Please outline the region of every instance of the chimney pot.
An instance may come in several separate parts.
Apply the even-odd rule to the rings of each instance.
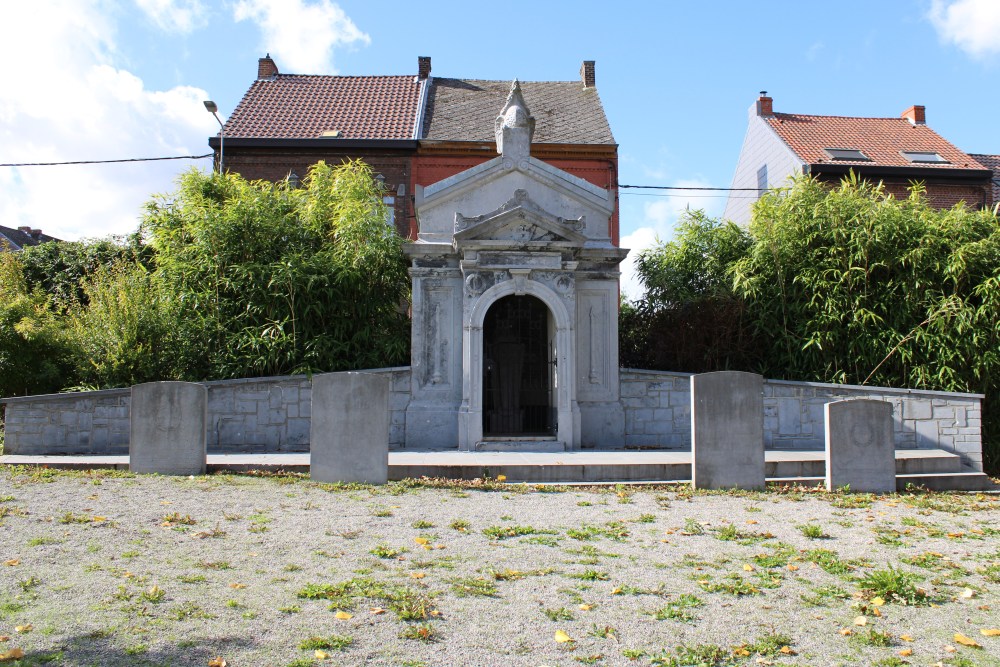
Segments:
[[[418,80],[424,80],[428,78],[431,72],[431,57],[425,56],[418,56]]]
[[[585,88],[592,88],[596,86],[595,61],[591,60],[586,60],[582,62],[580,73],[581,79]]]
[[[901,114],[901,117],[907,119],[912,125],[923,125],[926,123],[925,114],[925,106],[919,105],[913,105]]]
[[[268,53],[265,57],[259,59],[258,64],[258,69],[257,80],[266,80],[275,77],[279,72],[275,62]]]
[[[22,232],[30,234],[31,230],[30,226],[19,226],[17,231],[22,231]]]
[[[769,117],[774,115],[773,108],[773,99],[767,95],[767,91],[760,91],[760,96],[757,102],[757,116]]]

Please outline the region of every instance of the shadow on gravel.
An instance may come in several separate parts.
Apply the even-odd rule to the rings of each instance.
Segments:
[[[187,646],[182,639],[175,645],[162,645],[146,648],[133,639],[130,646],[124,646],[113,637],[96,637],[92,635],[77,635],[65,639],[50,649],[27,652],[22,660],[12,663],[18,667],[41,665],[55,665],[71,667],[167,667],[194,666],[205,667],[213,658],[230,656],[238,649],[242,651],[256,646],[258,642],[254,638],[230,636],[199,640],[197,645]]]

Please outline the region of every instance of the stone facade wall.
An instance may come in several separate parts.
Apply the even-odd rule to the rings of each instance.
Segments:
[[[309,446],[311,403],[311,380],[307,375],[264,378],[238,379],[204,383],[208,390],[208,418],[207,449],[213,453],[308,452]],[[40,454],[127,455],[129,442],[131,389],[110,390],[12,398],[6,399],[5,454]],[[392,381],[390,399],[390,447],[402,447],[405,435],[405,412],[409,397],[409,367],[368,371],[388,374]]]
[[[824,450],[825,444],[824,404],[848,398],[865,398],[888,401],[893,407],[895,448],[899,449],[940,448],[960,455],[964,464],[975,470],[982,470],[982,395],[818,383],[764,380],[764,436],[766,449]],[[621,371],[621,398],[625,411],[625,447],[690,448],[690,374],[627,369]]]

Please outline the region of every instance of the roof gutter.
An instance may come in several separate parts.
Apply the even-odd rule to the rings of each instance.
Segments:
[[[847,175],[852,171],[862,176],[921,178],[940,180],[971,182],[976,181],[980,182],[987,181],[992,178],[993,174],[992,170],[982,169],[888,166],[869,166],[853,164],[852,165],[825,163],[818,163],[806,164],[803,169],[803,173],[809,175]]]
[[[417,146],[417,141],[410,139],[356,139],[334,138],[244,138],[226,137],[225,141],[227,148],[282,148],[299,149],[304,148],[327,149],[360,149],[415,150]],[[215,136],[209,138],[208,145],[215,150],[219,148],[219,138]]]

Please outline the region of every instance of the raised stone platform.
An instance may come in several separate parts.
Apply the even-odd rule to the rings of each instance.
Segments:
[[[389,478],[395,480],[425,476],[464,479],[505,476],[508,483],[584,484],[589,483],[691,483],[691,453],[686,451],[655,450],[651,451],[620,451],[517,452],[389,451]],[[958,456],[941,450],[896,450],[897,490],[905,490],[909,484],[935,490],[990,490],[994,487],[986,475],[961,469]],[[767,482],[821,484],[825,475],[824,452],[791,450],[770,450],[765,453]],[[207,458],[208,472],[259,470],[309,472],[309,454],[297,453],[265,454],[209,454]],[[55,468],[84,469],[129,469],[128,456],[34,456],[0,455],[0,465],[43,465]]]

